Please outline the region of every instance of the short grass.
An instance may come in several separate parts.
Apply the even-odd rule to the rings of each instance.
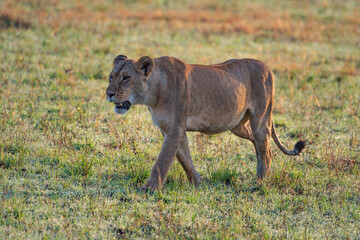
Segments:
[[[243,1],[208,0],[192,1],[111,1],[53,1],[5,0],[0,2],[0,161],[0,238],[23,239],[83,238],[218,239],[314,239],[360,239],[360,233],[360,37],[360,6],[358,1],[267,1],[263,0]],[[118,53],[136,59],[144,55],[154,56],[171,55],[192,63],[212,64],[232,58],[250,57],[260,59],[269,65],[276,75],[276,100],[274,119],[281,139],[289,148],[300,138],[307,139],[310,143],[301,156],[292,158],[284,155],[272,144],[274,158],[272,173],[257,189],[253,188],[252,180],[256,170],[256,158],[251,144],[228,133],[211,136],[189,133],[193,159],[204,180],[198,190],[190,186],[180,165],[175,161],[163,190],[154,194],[143,193],[137,190],[147,179],[161,147],[162,135],[152,124],[150,116],[145,107],[135,105],[125,117],[117,117],[104,96],[112,60]]]

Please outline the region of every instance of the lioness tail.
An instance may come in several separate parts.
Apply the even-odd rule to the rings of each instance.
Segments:
[[[303,150],[306,145],[306,141],[300,140],[295,144],[295,148],[292,150],[291,151],[286,149],[282,144],[278,138],[277,134],[276,133],[274,123],[272,123],[272,137],[275,143],[279,148],[282,152],[288,155],[299,155],[302,150]]]

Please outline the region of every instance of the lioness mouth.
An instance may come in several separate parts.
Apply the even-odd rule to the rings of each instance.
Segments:
[[[128,101],[124,101],[126,102],[122,102],[121,104],[115,104],[115,108],[119,110],[126,110],[126,111],[130,109],[131,105],[132,104]]]

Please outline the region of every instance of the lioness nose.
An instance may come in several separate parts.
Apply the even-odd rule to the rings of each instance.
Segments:
[[[111,103],[111,98],[116,94],[111,92],[106,92],[106,93],[108,97],[108,99]]]

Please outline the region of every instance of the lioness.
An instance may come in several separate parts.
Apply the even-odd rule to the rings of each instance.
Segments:
[[[113,62],[113,69],[109,76],[109,85],[106,91],[108,101],[115,104],[115,114],[125,114],[134,104],[142,104],[147,106],[151,114],[153,122],[162,132],[164,139],[160,153],[155,164],[152,169],[150,178],[143,188],[160,189],[166,179],[171,164],[176,156],[186,173],[189,182],[197,186],[201,183],[201,178],[194,166],[190,151],[186,134],[187,131],[196,131],[207,134],[215,134],[229,130],[237,136],[250,140],[255,146],[257,158],[257,178],[263,178],[270,170],[272,156],[270,146],[270,136],[281,151],[288,155],[298,155],[305,146],[305,142],[300,140],[296,144],[294,149],[290,151],[283,146],[277,137],[272,118],[272,114],[274,98],[274,75],[265,64],[260,61],[252,59],[233,59],[216,65],[203,65],[187,64],[176,58],[167,56],[154,59],[145,55],[136,61],[129,59],[123,55],[118,55]]]

